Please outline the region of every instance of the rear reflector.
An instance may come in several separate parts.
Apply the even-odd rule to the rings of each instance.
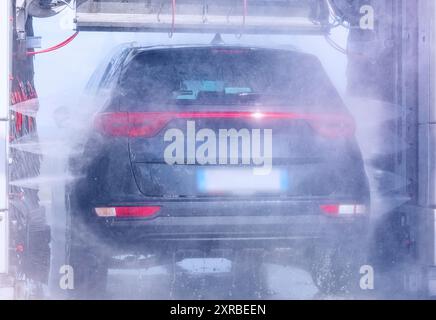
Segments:
[[[100,217],[114,217],[118,218],[139,217],[150,217],[154,215],[159,211],[160,211],[161,207],[157,206],[147,206],[143,207],[111,207],[95,208],[96,214]]]
[[[367,210],[365,205],[355,204],[328,204],[326,205],[320,205],[320,208],[323,213],[329,216],[342,217],[352,216],[359,215],[363,215],[367,213]]]

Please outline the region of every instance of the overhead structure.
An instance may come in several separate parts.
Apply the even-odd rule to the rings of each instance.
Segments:
[[[76,22],[78,30],[93,31],[130,31],[163,32],[174,33],[178,32],[248,34],[292,34],[296,33],[311,34],[320,34],[328,31],[329,9],[327,0],[188,0],[77,0],[76,5]]]

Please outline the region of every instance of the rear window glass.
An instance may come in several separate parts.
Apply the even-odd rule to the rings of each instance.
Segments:
[[[318,59],[306,54],[275,50],[228,48],[191,48],[187,49],[170,49],[150,51],[138,54],[129,64],[123,73],[119,85],[119,91],[124,98],[121,110],[141,110],[173,108],[181,109],[190,107],[223,106],[244,106],[249,105],[289,107],[298,106],[337,110],[342,107],[342,102],[336,90],[331,83]]]

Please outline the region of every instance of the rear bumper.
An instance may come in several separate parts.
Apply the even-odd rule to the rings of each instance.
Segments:
[[[286,247],[295,243],[308,242],[346,242],[352,239],[359,241],[365,239],[365,221],[334,222],[315,217],[306,216],[296,217],[271,216],[265,217],[247,216],[242,217],[161,217],[147,222],[141,221],[107,221],[98,224],[98,237],[115,246],[152,246],[191,247],[207,246],[212,247],[250,247],[254,248],[267,247]]]
[[[112,247],[147,248],[159,247],[210,248],[222,247],[233,248],[237,247],[248,248],[285,248],[300,243],[309,244],[313,242],[362,242],[366,239],[368,228],[368,218],[364,217],[340,218],[324,216],[320,213],[319,202],[305,201],[268,200],[264,201],[183,201],[151,202],[143,205],[158,205],[162,207],[158,215],[152,218],[139,219],[127,218],[99,218],[93,211],[87,220],[92,233],[98,237],[103,243]],[[111,204],[108,206],[120,206],[120,204]],[[123,206],[139,205],[130,203]]]

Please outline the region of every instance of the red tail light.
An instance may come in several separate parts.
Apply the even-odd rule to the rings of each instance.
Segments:
[[[95,117],[94,122],[95,127],[102,133],[111,136],[128,136],[130,129],[128,118],[128,113],[100,113]]]
[[[317,133],[328,138],[348,137],[353,135],[355,130],[354,120],[349,116],[342,114],[320,114],[298,113],[289,112],[285,113],[271,112],[171,112],[136,112],[132,113],[124,112],[116,112],[112,113],[101,113],[96,116],[95,121],[95,127],[105,135],[114,136],[143,137],[153,137],[173,119],[198,119],[205,118],[230,119],[243,118],[259,120],[266,119],[301,120],[306,120]]]
[[[97,129],[102,133],[109,136],[146,137],[151,137],[157,134],[172,118],[171,114],[159,113],[135,113],[120,112],[116,113],[101,113],[97,115],[94,122]]]
[[[327,204],[325,205],[320,205],[320,208],[322,212],[326,215],[336,217],[350,217],[367,214],[367,209],[365,205],[355,204]]]
[[[143,207],[109,207],[95,208],[96,214],[100,217],[110,217],[123,218],[136,217],[141,218],[152,217],[160,211],[161,207],[157,206],[145,206]]]
[[[155,135],[173,119],[172,113],[129,113],[129,120],[130,126],[129,137],[151,137]]]

